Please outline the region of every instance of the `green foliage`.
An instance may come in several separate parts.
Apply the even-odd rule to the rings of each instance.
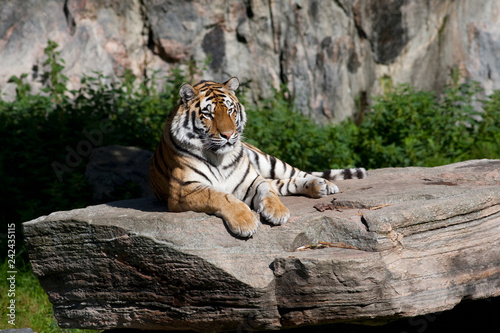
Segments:
[[[366,114],[359,133],[359,144],[356,150],[364,167],[373,168],[400,166],[433,166],[451,163],[473,158],[496,158],[500,157],[498,136],[500,132],[498,125],[499,116],[498,91],[483,102],[485,108],[481,111],[481,102],[476,98],[481,91],[476,82],[459,83],[461,77],[458,71],[453,71],[451,75],[451,83],[445,87],[441,96],[430,92],[418,91],[406,84],[388,88],[383,95],[376,98],[371,111]]]
[[[432,92],[419,91],[407,84],[394,86],[390,77],[382,77],[383,95],[374,97],[374,102],[358,127],[350,119],[337,125],[318,126],[310,119],[294,110],[292,101],[285,98],[286,90],[275,91],[272,98],[262,101],[258,107],[250,104],[247,108],[249,121],[245,133],[248,141],[268,153],[304,170],[321,170],[329,168],[341,168],[353,166],[362,166],[368,168],[417,166],[436,166],[475,158],[500,158],[500,92],[496,91],[483,100],[478,99],[482,91],[476,82],[464,81],[459,72],[455,70],[450,74],[451,83],[445,86],[442,94],[438,95]]]
[[[68,78],[61,73],[64,68],[65,61],[60,58],[60,52],[56,51],[58,45],[56,42],[49,40],[47,46],[44,51],[44,53],[47,58],[43,65],[49,68],[43,75],[43,80],[45,83],[45,87],[41,90],[52,96],[54,101],[57,105],[61,103],[65,98],[65,94],[67,90],[66,85]]]
[[[279,158],[300,169],[310,171],[353,166],[357,163],[356,157],[352,152],[355,147],[358,129],[352,122],[348,121],[336,126],[330,124],[322,127],[317,125],[309,118],[295,110],[291,101],[286,98],[286,91],[283,87],[280,91],[275,91],[272,97],[261,102],[259,106],[251,105],[246,106],[248,122],[245,132],[246,140],[267,153]]]
[[[163,124],[167,115],[177,101],[177,90],[184,77],[182,71],[176,69],[170,77],[158,79],[155,75],[141,83],[135,82],[136,78],[128,70],[116,82],[100,74],[82,77],[80,89],[70,91],[67,87],[67,78],[61,73],[65,65],[55,50],[58,45],[50,41],[44,53],[48,57],[45,62],[44,87],[40,94],[30,94],[30,86],[24,82],[25,74],[9,79],[17,85],[15,101],[9,102],[0,99],[0,140],[2,144],[2,152],[0,156],[0,199],[7,210],[2,210],[0,217],[2,224],[14,221],[18,223],[55,211],[85,206],[91,203],[91,190],[83,175],[87,161],[92,149],[111,144],[131,145],[153,150],[159,141]],[[81,143],[89,140],[83,132],[101,132],[103,139],[90,146]],[[78,151],[81,159],[68,163],[68,155],[71,150]],[[156,89],[159,80],[165,81],[165,88],[161,93]],[[103,124],[108,124],[107,130],[103,132]]]
[[[472,148],[466,157],[468,159],[491,158],[500,158],[500,90],[497,90],[485,100],[483,102],[484,113],[481,115],[482,119],[477,126],[477,134]]]

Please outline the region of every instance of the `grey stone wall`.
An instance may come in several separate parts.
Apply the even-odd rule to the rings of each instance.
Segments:
[[[129,68],[139,78],[150,76],[156,70],[167,75],[172,67],[190,60],[207,65],[200,78],[223,80],[235,75],[250,88],[251,98],[269,97],[272,93],[271,88],[286,84],[295,98],[295,103],[304,114],[308,114],[319,122],[340,121],[356,112],[356,98],[364,99],[381,92],[380,77],[389,75],[394,83],[407,82],[420,88],[438,90],[443,86],[452,67],[459,67],[465,75],[480,82],[488,93],[500,87],[500,2],[493,0],[437,0],[421,1],[399,0],[354,0],[318,1],[283,0],[187,1],[159,0],[144,1],[94,0],[25,0],[0,0],[0,90],[9,95],[14,94],[14,87],[6,82],[10,76],[29,72],[29,79],[39,86],[43,60],[43,50],[49,38],[61,45],[61,54],[66,63],[65,73],[70,79],[71,87],[77,87],[82,74],[100,71],[112,78]]]

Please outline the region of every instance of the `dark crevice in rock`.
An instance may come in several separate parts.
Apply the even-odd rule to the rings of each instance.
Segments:
[[[350,50],[350,52],[349,57],[347,65],[348,71],[351,73],[356,73],[359,68],[360,68],[361,64],[359,57],[354,48]]]
[[[365,226],[366,230],[366,231],[370,231],[369,228],[369,226],[365,218],[363,217],[365,216],[361,216],[361,223]]]
[[[72,37],[75,33],[76,29],[76,24],[73,16],[70,11],[68,7],[68,0],[65,0],[63,8],[63,10],[66,20],[69,32]]]
[[[274,41],[276,41],[277,37],[277,31],[275,28],[275,21],[273,11],[273,5],[271,1],[269,1],[268,9],[269,9],[270,24],[271,30],[271,35]],[[278,45],[276,45],[276,43],[273,44],[275,51],[278,51]]]
[[[240,26],[244,25],[247,19],[243,17],[239,19],[238,27],[236,30],[236,37],[238,41],[239,42],[245,44],[248,42],[246,38],[245,34],[241,33],[240,29]]]
[[[221,69],[223,62],[225,58],[225,44],[224,31],[220,25],[216,25],[212,30],[207,33],[204,37],[201,45],[204,52],[209,56],[211,60],[209,65],[212,70],[216,71]]]
[[[338,7],[340,7],[347,17],[349,17],[350,16],[348,11],[345,7],[341,2],[342,1],[337,0],[333,1],[336,3]]]
[[[144,28],[147,33],[146,47],[154,54],[159,56],[162,60],[169,63],[174,62],[167,55],[165,51],[159,42],[157,37],[149,21],[148,17],[147,8],[141,0],[141,13],[144,23]]]
[[[286,72],[287,64],[286,66],[287,60],[287,56],[286,52],[282,51],[281,51],[279,55],[279,72],[281,83],[286,84],[288,83],[288,80]]]
[[[252,0],[246,0],[245,2],[244,0],[246,10],[246,14],[249,19],[252,19],[254,17],[254,13],[252,7]]]
[[[403,22],[403,16],[401,8],[404,4],[404,0],[393,0],[389,1],[383,0],[372,1],[372,11],[373,15],[372,22],[373,33],[370,41],[375,58],[375,62],[386,65],[393,63],[396,59],[408,41],[406,29]]]
[[[144,0],[140,0],[140,12],[143,23],[143,35],[146,36],[146,41],[145,45],[148,49],[154,53],[154,45],[155,47],[154,39],[154,35],[152,27],[148,17],[148,11],[147,7],[144,2]]]

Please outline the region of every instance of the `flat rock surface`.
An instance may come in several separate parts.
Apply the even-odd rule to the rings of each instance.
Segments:
[[[229,234],[221,219],[201,213],[170,213],[162,203],[148,198],[115,202],[69,211],[53,213],[23,224],[32,267],[54,306],[54,313],[61,327],[103,329],[124,328],[211,331],[244,329],[261,330],[343,322],[372,323],[451,309],[465,299],[479,299],[500,296],[500,160],[476,160],[433,168],[402,168],[371,170],[367,179],[338,181],[341,192],[326,198],[283,197],[283,202],[291,209],[291,219],[286,225],[275,227],[262,223],[256,235],[245,241]]]

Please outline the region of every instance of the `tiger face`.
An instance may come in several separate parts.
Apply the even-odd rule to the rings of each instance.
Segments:
[[[203,150],[212,152],[218,155],[226,154],[232,151],[236,144],[240,142],[240,137],[243,131],[246,121],[246,117],[244,108],[239,102],[235,95],[235,91],[239,85],[238,79],[233,77],[222,84],[209,81],[202,81],[195,85],[183,84],[180,89],[183,112],[179,112],[172,124],[172,133],[178,140]]]

